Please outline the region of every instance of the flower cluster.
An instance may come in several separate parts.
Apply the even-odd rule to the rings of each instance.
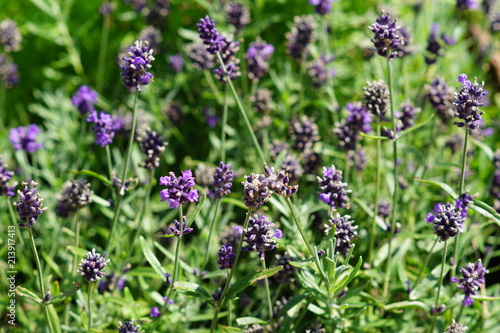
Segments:
[[[228,2],[225,7],[225,15],[228,23],[229,23],[235,27],[237,32],[241,30],[248,25],[251,21],[250,16],[250,12],[249,8],[239,3],[235,2]]]
[[[214,67],[214,55],[210,53],[202,42],[198,40],[198,42],[188,44],[186,48],[186,53],[188,57],[191,61],[193,65],[196,69],[201,70],[210,69]]]
[[[398,51],[401,45],[404,43],[399,33],[398,27],[396,25],[396,20],[391,22],[391,17],[390,12],[382,11],[380,16],[373,25],[369,26],[369,28],[374,34],[372,41],[373,42],[378,54],[389,59],[393,59],[398,55]]]
[[[452,321],[452,323],[447,329],[445,332],[446,333],[465,333],[465,332],[468,328],[467,326],[463,326],[462,324],[455,322],[454,318]]]
[[[139,333],[140,325],[135,325],[134,320],[135,319],[133,319],[129,321],[125,321],[125,323],[119,322],[118,333]]]
[[[402,131],[411,127],[414,126],[414,119],[417,113],[418,114],[421,110],[421,108],[416,108],[413,104],[408,102],[409,103],[403,103],[401,106],[401,111],[397,113],[397,116],[399,124],[398,123],[397,129],[398,131]]]
[[[283,269],[278,272],[271,278],[280,284],[293,284],[296,280],[294,276],[298,269],[298,268],[291,265],[288,261],[293,261],[298,259],[290,256],[286,253],[283,255],[277,255],[275,265],[278,266],[283,266]]]
[[[309,0],[309,4],[315,7],[315,12],[320,15],[324,16],[330,13],[332,9],[332,2],[335,0]]]
[[[299,160],[289,153],[285,158],[282,163],[282,167],[287,173],[291,183],[298,183],[300,179],[304,172],[304,170],[301,166]]]
[[[485,283],[485,275],[489,272],[482,264],[481,258],[477,262],[473,263],[468,263],[465,268],[460,269],[462,273],[463,278],[461,279],[454,277],[450,278],[452,283],[459,283],[458,288],[464,291],[465,297],[461,303],[465,306],[471,306],[474,302],[470,295],[476,295],[478,290],[480,289],[481,285]]]
[[[398,35],[402,38],[402,42],[396,51],[397,53],[397,57],[401,58],[410,54],[413,53],[413,48],[409,45],[411,45],[411,35],[406,27],[399,27],[397,31]]]
[[[39,149],[43,147],[42,143],[36,142],[38,134],[40,133],[39,127],[35,124],[31,124],[27,126],[18,126],[20,127],[10,129],[9,138],[15,150],[25,150],[27,153],[32,154]]]
[[[231,168],[230,164],[225,164],[221,161],[218,167],[215,168],[215,172],[213,176],[213,180],[214,180],[212,185],[214,188],[209,190],[208,196],[213,199],[220,199],[224,196],[231,194],[230,188],[232,187],[233,175],[233,171]]]
[[[269,182],[267,178],[262,174],[258,174],[252,173],[249,175],[245,176],[245,180],[242,184],[244,188],[244,192],[243,203],[250,209],[254,210],[262,206],[266,202],[268,201],[272,194],[271,190],[269,188]]]
[[[227,83],[228,76],[230,80],[234,80],[241,75],[238,64],[239,64],[239,60],[235,56],[239,49],[239,42],[234,41],[229,38],[220,35],[220,48],[219,52],[221,56],[224,66],[220,66],[214,70],[215,75],[218,80],[223,83]]]
[[[289,126],[289,133],[291,137],[294,141],[292,149],[300,151],[304,151],[313,147],[314,143],[320,139],[319,134],[318,127],[316,123],[314,118],[309,118],[306,116],[302,116],[300,120],[298,119],[292,119]]]
[[[170,171],[169,176],[160,177],[159,184],[168,187],[160,192],[161,201],[168,201],[170,208],[177,209],[179,205],[182,205],[189,201],[189,202],[193,202],[198,201],[199,196],[197,190],[193,188],[195,186],[195,182],[191,170],[182,171],[182,176],[176,177],[174,173]]]
[[[367,82],[367,86],[363,87],[364,93],[363,98],[363,107],[375,116],[382,118],[388,110],[389,97],[389,93],[387,85],[381,80],[377,81]]]
[[[106,251],[102,256],[96,252],[95,248],[87,253],[86,258],[82,259],[79,265],[78,273],[89,283],[97,281],[107,274],[103,270],[111,260],[106,259],[107,253]]]
[[[7,166],[8,165],[4,165],[2,160],[0,158],[0,196],[4,196],[3,195],[11,197],[15,195],[14,190],[15,192],[15,184],[9,186],[8,183],[11,179],[14,174],[14,172],[12,171],[8,171]]]
[[[179,73],[182,72],[184,65],[184,61],[181,54],[179,53],[176,54],[171,56],[170,55],[169,60],[170,67],[175,73]]]
[[[341,216],[337,213],[329,219],[329,224],[325,225],[325,233],[328,233],[333,226],[335,226],[335,232],[336,244],[335,251],[339,253],[344,256],[347,256],[349,252],[349,249],[353,246],[352,241],[358,238],[357,230],[359,226],[353,226],[354,221],[349,219],[351,218],[349,215]]]
[[[153,75],[147,71],[152,67],[151,63],[156,59],[152,56],[153,50],[147,41],[141,41],[137,40],[134,45],[129,48],[127,56],[122,57],[122,61],[121,71],[122,81],[128,89],[135,89],[140,92],[142,90],[140,86],[148,85],[153,79]]]
[[[36,186],[39,185],[34,181],[30,181],[29,187],[27,182],[22,182],[23,190],[18,190],[17,192],[19,196],[19,201],[13,203],[17,211],[20,218],[24,223],[18,223],[19,227],[24,228],[29,228],[33,227],[36,223],[38,218],[43,212],[47,207],[42,208],[43,200],[37,192]]]
[[[0,83],[4,82],[3,83],[8,90],[18,83],[19,79],[18,68],[17,64],[13,63],[11,59],[5,54],[0,54]]]
[[[281,229],[276,229],[272,231],[274,224],[270,222],[266,216],[257,217],[259,216],[255,215],[249,218],[248,227],[242,231],[244,231],[244,240],[248,244],[241,249],[248,251],[258,252],[261,259],[263,261],[265,256],[264,252],[272,250],[278,247],[276,239],[280,239],[282,235]]]
[[[205,18],[201,18],[199,23],[197,23],[199,35],[203,42],[206,46],[209,53],[214,55],[221,50],[222,46],[222,42],[220,34],[215,26],[215,22],[207,14]]]
[[[89,87],[85,85],[81,85],[78,89],[76,94],[72,96],[71,100],[73,105],[77,107],[78,111],[83,115],[95,110],[94,109],[94,104],[97,100],[97,92],[93,90]]]
[[[288,32],[285,36],[287,40],[287,53],[295,60],[300,62],[302,58],[307,56],[308,49],[309,45],[315,41],[314,31],[316,27],[314,19],[311,15],[306,15],[302,16],[298,16],[294,17],[294,24],[290,32]]]
[[[147,42],[150,49],[152,49],[154,54],[156,53],[159,45],[162,41],[162,34],[160,30],[152,26],[145,26],[140,32],[137,38],[137,40],[145,42]]]
[[[460,119],[461,121],[454,123],[459,127],[465,127],[468,129],[475,129],[478,127],[477,123],[481,118],[481,114],[485,113],[478,108],[484,106],[484,102],[481,100],[489,93],[484,88],[484,81],[480,86],[478,83],[476,77],[473,84],[468,80],[466,74],[460,74],[457,80],[457,81],[463,84],[462,85],[458,93],[455,93],[455,98],[453,103],[456,107],[455,117]]]
[[[218,252],[218,256],[219,258],[217,262],[219,266],[219,269],[231,269],[233,265],[235,259],[235,255],[233,251],[233,247],[231,245],[227,244],[223,244],[221,248]]]
[[[334,132],[339,140],[339,144],[342,149],[348,151],[356,150],[356,143],[360,132],[367,133],[371,130],[371,115],[359,101],[354,103],[349,103],[346,107],[349,113],[346,119],[336,125]]]
[[[451,237],[455,237],[462,233],[463,233],[463,225],[465,218],[462,211],[462,204],[456,205],[449,203],[444,204],[440,203],[435,205],[433,212],[429,213],[426,218],[426,223],[433,223],[433,228],[436,234],[440,239],[440,241],[445,241]]]
[[[70,216],[77,212],[80,209],[92,202],[91,196],[93,192],[90,189],[90,184],[83,179],[79,179],[76,181],[70,181],[66,183],[62,191],[58,196],[57,204],[55,209],[56,215],[65,218]]]
[[[164,151],[167,143],[163,141],[163,138],[155,131],[148,129],[143,137],[139,137],[138,139],[142,153],[147,156],[146,157],[145,161],[140,165],[147,169],[152,170],[158,167],[160,163],[160,157]]]
[[[268,59],[273,55],[274,51],[274,46],[263,41],[259,39],[257,41],[250,43],[249,47],[247,51],[248,67],[248,76],[250,80],[256,81],[260,80],[269,69]]]
[[[434,23],[432,26],[431,31],[428,38],[426,50],[425,59],[426,64],[431,65],[436,62],[438,57],[441,53],[442,46],[443,44],[448,45],[453,45],[457,42],[452,38],[442,33],[439,40],[438,37],[439,23]]]
[[[439,116],[443,123],[448,123],[454,114],[454,108],[453,104],[454,96],[452,87],[448,87],[446,83],[442,77],[438,77],[432,81],[431,84],[426,86],[427,93],[426,94],[427,99],[430,103],[432,108],[433,108],[437,111],[437,115]]]
[[[323,167],[323,177],[318,177],[319,186],[322,191],[319,197],[323,202],[329,205],[334,212],[339,208],[349,208],[349,199],[348,194],[352,190],[346,190],[347,184],[342,182],[342,171],[334,169],[336,167],[332,165],[331,167]]]
[[[273,92],[268,89],[264,88],[260,88],[256,91],[255,95],[250,97],[250,100],[252,103],[253,110],[258,113],[266,114],[270,112],[272,109],[273,105],[272,96]]]
[[[170,230],[172,234],[176,237],[180,237],[187,234],[191,233],[193,230],[193,228],[188,228],[187,225],[186,217],[184,215],[182,218],[182,222],[181,224],[178,220],[174,220],[174,225],[169,227]]]
[[[15,21],[8,19],[4,19],[0,24],[0,42],[5,52],[16,52],[21,49],[21,45],[22,37],[17,25]]]
[[[314,87],[319,88],[328,84],[328,79],[335,77],[336,72],[334,68],[328,68],[328,66],[334,59],[334,57],[328,57],[324,55],[321,55],[320,58],[309,62],[306,65],[308,74]]]
[[[106,145],[111,144],[115,135],[115,125],[112,116],[101,110],[100,117],[97,112],[98,111],[93,110],[87,119],[87,122],[93,122],[94,125],[92,129],[96,137],[96,144],[100,145],[101,147],[105,147]]]
[[[268,185],[269,189],[278,195],[289,197],[296,193],[298,190],[298,185],[289,186],[290,179],[287,171],[281,169],[276,171],[273,167],[269,168],[266,164],[264,167],[264,171],[267,177],[268,181]]]

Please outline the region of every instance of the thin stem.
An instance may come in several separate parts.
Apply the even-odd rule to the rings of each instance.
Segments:
[[[458,323],[460,321],[464,308],[463,302],[462,304],[461,302],[461,306],[458,314],[456,318],[455,319],[456,322]]]
[[[272,320],[273,316],[272,306],[269,287],[269,282],[267,277],[266,276],[264,283],[265,286],[266,300],[268,306],[268,310],[269,320]],[[266,269],[265,259],[263,258],[262,257],[261,261],[263,269],[263,270],[267,270]]]
[[[112,166],[112,162],[111,153],[109,145],[106,145],[105,150],[106,148],[107,161],[108,165],[109,177],[110,181],[113,181]]]
[[[226,159],[226,128],[228,109],[228,89],[226,84],[225,89],[224,101],[223,114],[222,128],[221,139],[221,161],[225,161]]]
[[[427,255],[424,265],[423,266],[422,265],[420,270],[415,283],[413,287],[413,289],[417,287],[420,281],[424,268],[427,267],[434,248],[437,243],[437,242],[439,239],[439,237],[437,237],[434,242],[428,254]]]
[[[369,250],[368,256],[369,256],[368,262],[373,267],[375,241],[376,237],[376,221],[378,214],[378,208],[380,192],[381,174],[381,157],[382,153],[381,148],[381,140],[376,140],[376,181],[375,196],[373,214],[373,218],[370,231]],[[377,136],[380,136],[381,130],[380,118],[377,118]]]
[[[248,117],[239,97],[232,82],[232,81],[227,73],[227,71],[221,55],[218,52],[217,55],[220,64],[226,76],[227,83],[231,90],[236,101],[237,105],[244,120],[251,137],[260,159],[261,165],[265,164],[266,160],[253,130]]]
[[[108,40],[109,39],[110,21],[110,14],[104,14],[103,27],[102,26],[101,40],[99,52],[99,58],[97,74],[96,81],[96,87],[98,92],[102,93],[104,79],[106,60]]]
[[[206,267],[208,262],[211,246],[212,241],[212,237],[216,224],[219,209],[221,205],[221,200],[217,200],[215,211],[211,224],[208,239],[207,249],[205,255],[205,257],[203,263],[203,271]]]
[[[448,243],[445,239],[444,244],[441,267],[440,277],[438,285],[438,289],[436,297],[435,306],[436,312],[438,307],[441,288],[442,286],[444,275],[444,267],[446,262],[446,258]],[[430,333],[432,333],[434,329],[437,317],[437,312],[433,317],[432,323],[431,326]]]
[[[219,302],[217,302],[215,310],[213,319],[211,324],[210,333],[214,332],[217,325],[218,319],[218,315],[222,307],[226,302],[225,298],[231,281],[237,266],[241,252],[244,239],[244,231],[248,226],[250,216],[254,210],[250,210],[246,212],[246,216],[243,227],[243,230],[241,234],[233,264],[221,295]]]
[[[78,213],[76,214],[75,215],[75,221],[74,219],[75,225],[75,247],[78,248],[79,246],[80,223],[78,216]],[[78,257],[76,253],[75,253],[73,257],[73,263],[72,272],[72,276],[76,275],[77,268],[78,264]]]
[[[36,265],[38,272],[38,281],[41,297],[43,299],[44,299],[46,291],[44,284],[43,277],[43,273],[41,267],[39,256],[36,247],[35,240],[33,234],[32,228],[28,228],[30,240],[30,242],[32,249]],[[42,302],[42,306],[46,322],[50,332],[52,333],[53,331],[52,323],[51,323],[49,314],[47,306],[43,303]]]
[[[16,228],[16,232],[19,236],[20,232],[20,228],[17,222],[17,219],[15,215],[14,211],[12,207],[13,205],[11,201],[9,200],[8,199],[7,204],[9,211],[11,217],[12,223]],[[19,241],[20,239],[20,243],[24,248],[24,241],[23,237],[18,237]]]
[[[208,70],[204,70],[204,74],[208,84],[210,88],[214,94],[218,104],[220,104],[219,105],[223,103],[223,99],[218,88],[217,87],[209,71]]]
[[[393,90],[393,84],[392,61],[388,59],[387,63],[388,69],[388,80],[390,100],[392,127],[395,137],[392,141],[393,143],[393,169],[394,185],[392,201],[392,205],[391,224],[389,238],[387,260],[386,271],[384,283],[383,296],[386,297],[388,292],[389,285],[392,265],[392,241],[394,237],[396,222],[399,184],[398,177],[398,169],[397,130],[394,102],[395,98]]]
[[[88,318],[88,331],[86,332],[91,332],[92,322],[92,316],[91,301],[95,283],[94,282],[90,282],[88,288],[87,302]]]

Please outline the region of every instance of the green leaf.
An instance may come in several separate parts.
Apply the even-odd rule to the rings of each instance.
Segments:
[[[278,313],[277,318],[278,318],[284,315],[292,308],[296,305],[303,301],[305,298],[306,300],[306,295],[302,294],[297,296],[296,296],[291,299],[282,307]]]
[[[222,326],[222,332],[225,333],[239,333],[244,332],[244,330],[239,328],[234,327]]]
[[[78,256],[83,258],[86,257],[86,256],[89,251],[85,249],[76,247],[74,246],[67,246],[67,250],[68,250],[72,253]]]
[[[362,286],[352,290],[350,290],[345,294],[341,297],[339,299],[340,302],[344,302],[348,300],[348,299],[357,295],[366,288],[369,283],[369,281],[362,285]]]
[[[492,162],[494,158],[494,153],[492,149],[487,145],[481,141],[475,139],[474,137],[470,136],[469,137],[470,142],[471,142],[482,150],[488,157]]]
[[[19,286],[17,286],[16,289],[16,293],[21,296],[27,297],[37,302],[37,303],[41,303],[42,301],[42,300],[35,292],[23,287]]]
[[[403,131],[398,135],[398,139],[400,139],[406,135],[426,125],[431,121],[434,116],[434,114],[432,114],[428,119],[409,128]]]
[[[73,282],[73,287],[62,294],[56,295],[57,296],[52,296],[51,299],[45,304],[54,304],[60,302],[73,295],[81,288],[79,284],[77,282]]]
[[[428,276],[418,285],[412,290],[409,296],[410,300],[418,299],[426,292],[431,288],[433,288],[438,282],[441,269],[441,265],[436,266]],[[446,265],[443,271],[443,276],[445,276],[450,269],[449,265]]]
[[[363,261],[361,255],[358,260],[358,262],[354,268],[350,273],[347,279],[344,280],[336,290],[334,294],[336,296],[355,278],[361,266]]]
[[[375,136],[366,134],[362,132],[360,132],[360,135],[364,137],[376,140],[389,140],[389,138],[384,136]]]
[[[212,300],[211,296],[204,288],[199,285],[195,283],[187,282],[175,282],[174,285],[174,289],[179,291],[189,296],[200,299],[205,301],[208,300]]]
[[[306,260],[294,261],[288,261],[289,264],[294,267],[301,268],[308,266],[312,263],[313,263],[313,260],[311,259],[304,259]]]
[[[61,326],[59,318],[59,316],[53,305],[48,305],[48,307],[49,319],[51,323],[55,333],[61,333]]]
[[[264,270],[258,271],[257,272],[248,274],[235,282],[228,290],[225,298],[223,301],[222,307],[237,294],[255,282],[266,278],[267,277],[271,277],[284,267],[280,265],[275,267]]]
[[[242,318],[237,318],[236,321],[239,326],[245,326],[255,324],[266,324],[267,322],[261,319],[254,317],[240,317]]]
[[[449,185],[445,183],[436,181],[427,180],[423,180],[416,178],[414,180],[421,183],[424,183],[440,187],[440,188],[446,192],[453,198],[457,198],[457,195]]]
[[[411,308],[419,308],[425,311],[429,311],[429,307],[424,303],[419,301],[401,301],[403,302],[398,302],[386,305],[383,306],[384,309],[388,311],[392,311],[397,310]]]
[[[353,200],[353,201],[359,205],[361,209],[367,213],[369,217],[373,218],[374,213],[372,209],[368,207],[368,205],[363,201],[357,198]],[[385,231],[387,227],[385,223],[380,216],[377,216],[376,219],[375,219],[378,226]]]
[[[74,170],[69,172],[69,173],[74,174],[84,175],[88,176],[93,177],[99,180],[104,184],[108,186],[112,186],[113,184],[114,183],[105,176],[97,173],[93,171],[89,170],[81,169],[83,170]]]
[[[500,300],[500,296],[493,297],[491,296],[487,296],[477,295],[475,296],[471,296],[474,300],[479,301],[496,301]]]
[[[241,200],[242,199],[238,199],[230,197],[224,197],[221,199],[221,203],[226,203],[246,210],[248,209],[245,205]]]
[[[206,194],[204,193],[198,203],[195,210],[191,213],[187,219],[187,227],[190,227],[192,223],[201,211],[203,207],[206,200]]]
[[[141,247],[145,256],[147,260],[156,272],[161,279],[164,279],[166,271],[164,269],[161,265],[159,261],[153,253],[147,243],[143,236],[140,236],[140,241]]]

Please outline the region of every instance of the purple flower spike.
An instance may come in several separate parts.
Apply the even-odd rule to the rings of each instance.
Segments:
[[[172,234],[176,237],[180,237],[187,234],[191,233],[193,230],[193,228],[187,228],[187,224],[185,215],[182,218],[182,223],[176,220],[174,220],[174,226],[170,226],[169,228]]]
[[[235,2],[230,2],[226,4],[225,11],[225,15],[228,23],[232,24],[236,29],[238,31],[242,30],[245,27],[251,22],[250,16],[250,12],[249,8],[239,3]]]
[[[465,295],[465,297],[462,303],[465,306],[471,306],[474,302],[470,295],[476,295],[478,290],[480,289],[481,285],[485,283],[485,275],[489,272],[486,268],[482,266],[482,262],[480,258],[477,262],[473,263],[468,263],[465,268],[460,269],[463,275],[463,279],[459,279],[455,277],[450,278],[452,283],[460,283],[457,287],[463,291]]]
[[[43,147],[42,143],[35,142],[40,131],[39,127],[35,124],[31,124],[27,126],[22,126],[15,128],[10,129],[9,138],[15,150],[25,150],[29,154],[33,154],[37,150]]]
[[[170,208],[177,209],[179,205],[182,205],[189,201],[190,202],[194,202],[198,201],[199,196],[197,190],[192,188],[196,185],[191,170],[186,170],[182,172],[182,176],[176,177],[174,173],[170,171],[169,176],[161,177],[159,181],[159,185],[164,185],[168,187],[160,192],[161,201],[168,201]]]
[[[9,186],[8,183],[11,179],[14,174],[14,172],[12,171],[8,171],[7,166],[8,165],[4,165],[2,160],[0,158],[0,196],[1,196],[5,195],[11,197],[15,195],[15,189],[16,183],[13,184]]]
[[[110,261],[109,259],[105,259],[108,254],[105,251],[102,256],[93,249],[87,253],[86,258],[82,259],[80,265],[80,269],[78,269],[78,273],[80,273],[85,280],[90,283],[101,279],[101,278],[107,274],[103,270],[107,265]]]
[[[309,0],[309,4],[315,6],[315,12],[320,15],[324,16],[330,13],[332,9],[332,2],[335,0]]]
[[[179,53],[176,54],[171,56],[170,55],[169,61],[171,69],[176,73],[178,73],[182,72],[184,65],[184,61],[181,54]]]
[[[198,28],[198,32],[203,42],[207,47],[208,52],[214,55],[221,50],[222,46],[222,39],[216,27],[215,28],[215,23],[207,14],[206,17],[200,19],[200,23],[197,23]]]
[[[308,49],[310,44],[312,44],[315,40],[314,29],[315,31],[316,25],[314,19],[311,15],[306,15],[302,16],[298,16],[294,17],[294,24],[290,32],[288,32],[285,36],[288,42],[287,45],[287,53],[294,59],[299,62],[301,61],[302,57],[308,54]]]
[[[481,114],[485,113],[478,108],[484,106],[483,98],[488,95],[488,91],[484,89],[484,81],[480,86],[478,83],[476,77],[473,84],[468,80],[466,74],[461,74],[458,78],[458,82],[463,83],[458,93],[455,93],[455,99],[453,103],[456,107],[455,117],[462,121],[453,123],[459,127],[465,127],[472,130],[478,127],[477,123],[481,118]]]
[[[156,59],[152,56],[153,49],[149,47],[149,41],[141,41],[137,40],[134,45],[130,47],[127,56],[123,57],[122,67],[121,65],[122,73],[121,71],[122,80],[126,87],[130,89],[137,89],[140,93],[141,89],[141,86],[148,85],[153,79],[153,75],[147,71],[152,67],[151,63]]]
[[[97,111],[93,110],[87,119],[87,122],[92,122],[95,124],[92,129],[96,136],[96,143],[102,147],[104,147],[112,142],[115,135],[115,129],[114,122],[111,116],[103,111],[101,111],[99,118]]]
[[[318,177],[319,185],[320,188],[323,192],[318,196],[321,200],[329,205],[334,212],[339,208],[349,208],[349,199],[348,194],[352,190],[346,190],[347,184],[342,182],[342,171],[335,169],[335,166],[331,165],[333,166],[326,168],[325,166],[323,169],[323,178]]]
[[[351,218],[349,215],[341,216],[338,213],[329,220],[329,224],[325,225],[325,233],[328,233],[331,228],[335,225],[335,230],[336,246],[335,251],[339,253],[344,256],[347,256],[351,247],[353,246],[352,241],[358,238],[357,230],[359,226],[353,226],[354,221],[349,219]]]
[[[72,96],[71,100],[73,105],[76,106],[80,113],[84,115],[94,110],[94,104],[97,100],[97,92],[93,90],[89,87],[85,85],[79,87],[76,94]]]
[[[462,206],[461,204],[456,206],[450,203],[443,204],[441,203],[436,204],[433,212],[429,213],[425,221],[428,223],[433,223],[433,228],[436,234],[440,237],[440,241],[445,241],[451,237],[455,237],[462,233],[463,233],[463,227],[464,219]]]
[[[286,197],[290,197],[298,191],[298,185],[292,185],[294,186],[289,185],[290,179],[287,171],[283,170],[275,170],[274,167],[269,168],[266,164],[264,167],[264,171],[267,177],[268,181],[268,186],[270,190],[279,195]]]
[[[215,168],[215,172],[213,176],[214,181],[212,185],[214,188],[209,190],[208,196],[213,199],[220,199],[224,196],[231,194],[230,188],[232,187],[233,175],[233,171],[230,164],[225,164],[221,161],[218,167]]]
[[[224,269],[231,269],[233,265],[235,259],[235,255],[233,251],[233,247],[231,245],[227,244],[223,244],[221,248],[218,252],[218,254],[219,258],[217,262],[219,266],[219,269],[223,270]]]
[[[269,69],[269,64],[267,62],[274,52],[274,46],[263,41],[259,39],[257,41],[250,43],[249,47],[247,51],[248,65],[248,76],[250,80],[256,81],[260,80]]]
[[[475,1],[477,0],[457,0],[456,3],[457,8],[461,10],[468,10],[468,9],[472,10],[477,9],[478,5],[479,4]]]
[[[249,176],[245,176],[245,180],[242,184],[244,188],[244,193],[243,202],[249,209],[254,210],[262,206],[266,202],[268,201],[272,194],[271,190],[269,188],[269,181],[264,175],[251,173]]]
[[[125,323],[119,322],[118,333],[139,333],[140,325],[135,326],[134,319],[133,319],[129,321],[125,321]]]
[[[399,33],[398,28],[396,25],[396,21],[391,21],[390,12],[382,11],[380,16],[373,25],[369,26],[369,28],[375,35],[372,41],[379,55],[385,57],[390,60],[394,58],[398,55],[398,51],[401,45],[404,43]]]
[[[160,316],[160,312],[158,307],[154,306],[156,307],[152,307],[150,311],[150,317],[158,317]]]
[[[20,50],[21,46],[22,36],[19,29],[15,21],[8,19],[6,19],[0,22],[0,42],[5,52],[16,52]]]
[[[266,216],[257,217],[257,215],[253,215],[249,220],[248,228],[244,230],[245,236],[245,240],[248,245],[243,247],[242,250],[249,251],[258,252],[261,259],[263,261],[265,256],[264,252],[273,250],[278,247],[278,245],[275,238],[281,237],[281,231],[277,232],[280,229],[276,229],[273,233],[272,229],[274,224],[269,221]]]
[[[22,191],[18,190],[19,201],[13,203],[17,211],[20,218],[24,223],[18,223],[19,227],[24,228],[29,228],[33,227],[36,223],[38,218],[43,212],[47,207],[42,208],[43,202],[43,198],[40,198],[40,194],[37,191],[36,187],[38,184],[32,180],[28,188],[28,183],[24,182],[22,183],[23,189]]]

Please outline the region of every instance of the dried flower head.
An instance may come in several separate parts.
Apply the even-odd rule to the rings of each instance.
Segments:
[[[97,92],[93,90],[89,87],[85,85],[81,85],[78,89],[75,95],[73,95],[71,99],[74,106],[76,106],[80,114],[84,115],[94,110],[94,104],[97,100]]]
[[[462,324],[455,322],[454,318],[452,321],[452,324],[449,326],[448,327],[445,333],[465,333],[465,332],[468,328],[467,326],[463,326]]]
[[[457,81],[463,84],[462,85],[458,93],[455,93],[455,99],[453,103],[456,107],[455,117],[460,119],[461,121],[453,123],[459,127],[465,127],[472,130],[477,128],[477,123],[475,123],[481,119],[481,115],[485,113],[478,108],[484,106],[483,98],[488,95],[488,91],[484,89],[484,82],[480,85],[479,85],[476,77],[473,84],[467,79],[467,74],[460,74]]]
[[[17,192],[19,196],[19,201],[13,203],[18,213],[19,217],[24,223],[18,223],[19,227],[24,228],[29,228],[33,227],[36,223],[38,218],[43,212],[48,207],[42,207],[43,203],[43,198],[40,198],[40,194],[37,191],[36,186],[38,185],[35,181],[31,181],[28,187],[28,182],[22,182],[23,190],[18,190]]]
[[[153,50],[149,45],[148,41],[137,40],[134,45],[129,48],[127,55],[122,58],[121,74],[123,82],[128,89],[135,89],[140,92],[142,90],[140,86],[148,85],[153,79],[153,75],[149,71],[152,66],[151,64],[155,59],[152,54]]]
[[[214,180],[212,184],[213,188],[209,190],[208,196],[213,199],[220,199],[224,196],[228,196],[231,192],[230,190],[232,186],[233,176],[233,171],[230,164],[225,164],[221,161],[218,167],[215,168],[215,172],[213,176],[213,180]]]
[[[103,270],[111,260],[106,259],[107,253],[106,251],[102,256],[94,250],[96,249],[94,248],[86,254],[86,258],[82,259],[79,265],[78,273],[88,282],[91,283],[99,280],[107,274]]]
[[[5,52],[16,52],[21,50],[21,44],[22,38],[21,34],[17,25],[15,21],[8,19],[6,19],[0,22],[0,44],[2,45]]]
[[[231,269],[233,265],[235,259],[235,255],[233,251],[233,247],[231,245],[227,244],[223,244],[221,248],[218,252],[218,256],[219,258],[217,262],[219,266],[219,269]]]
[[[225,15],[228,23],[229,23],[235,27],[237,32],[241,30],[248,25],[251,21],[250,15],[250,11],[248,7],[236,2],[228,2],[225,7]]]
[[[307,72],[309,76],[314,87],[319,88],[328,85],[328,80],[335,77],[336,71],[334,68],[328,68],[329,64],[336,58],[332,57],[328,57],[324,55],[321,55],[320,58],[314,60],[306,63]]]
[[[3,195],[11,197],[15,195],[15,189],[16,183],[11,184],[13,185],[8,185],[8,184],[11,180],[11,179],[14,174],[14,172],[7,169],[7,165],[4,165],[0,157],[0,196],[4,196]]]
[[[242,231],[244,231],[244,239],[248,246],[243,246],[242,250],[249,251],[258,252],[261,259],[263,261],[265,256],[264,252],[272,250],[278,247],[276,239],[281,239],[282,233],[280,229],[271,230],[274,228],[274,224],[269,221],[265,215],[259,217],[255,214],[249,218],[248,227]]]
[[[245,180],[242,184],[244,188],[244,192],[243,203],[250,209],[254,210],[262,206],[266,202],[268,201],[272,194],[271,190],[269,188],[269,181],[265,175],[261,174],[256,174],[252,173],[246,177],[245,175]]]
[[[71,216],[79,210],[87,205],[92,202],[91,196],[93,192],[90,189],[90,184],[83,179],[79,179],[76,181],[70,181],[66,182],[62,191],[58,196],[57,204],[55,209],[56,215],[65,218]]]
[[[93,122],[94,125],[92,129],[96,137],[96,144],[100,145],[101,147],[105,147],[106,145],[111,144],[115,135],[115,125],[112,116],[101,110],[100,117],[97,112],[98,111],[93,110],[87,119],[87,122]]]
[[[450,278],[452,283],[460,283],[457,287],[463,291],[465,295],[465,297],[462,303],[465,306],[471,306],[474,302],[470,295],[476,295],[478,290],[480,289],[481,285],[485,283],[485,275],[490,272],[484,267],[483,267],[481,259],[480,259],[474,263],[468,263],[465,268],[460,269],[462,273],[463,278],[461,279],[454,277]]]
[[[307,56],[308,49],[309,45],[313,43],[315,39],[314,31],[316,27],[314,18],[310,15],[305,15],[301,16],[294,16],[294,23],[290,32],[286,33],[287,45],[287,53],[295,60],[300,62],[303,57]]]
[[[401,110],[398,114],[397,112],[397,116],[399,123],[396,130],[401,131],[412,127],[413,125],[414,127],[414,119],[417,113],[418,114],[421,110],[421,108],[419,108],[415,107],[412,103],[407,102],[402,104],[401,105]]]
[[[197,190],[193,188],[195,186],[195,182],[191,170],[182,171],[182,176],[177,177],[173,172],[169,172],[169,176],[164,176],[160,178],[159,185],[164,185],[168,187],[160,192],[161,201],[168,201],[170,208],[177,209],[179,205],[182,205],[189,201],[189,202],[193,202],[198,201],[199,196]]]
[[[348,215],[341,216],[337,213],[329,219],[329,224],[325,224],[325,233],[327,234],[334,225],[335,227],[335,232],[336,244],[335,251],[339,253],[344,256],[347,256],[351,247],[353,246],[352,241],[358,238],[357,230],[359,226],[353,226],[354,221],[349,219],[352,218]]]
[[[373,25],[369,26],[369,28],[374,34],[372,41],[379,55],[385,57],[390,60],[394,58],[398,55],[398,51],[400,47],[404,42],[401,37],[399,33],[398,28],[396,25],[396,20],[391,21],[391,17],[390,12],[382,11],[380,16]]]
[[[382,80],[378,80],[380,81],[367,82],[367,86],[363,88],[364,92],[363,98],[363,107],[375,116],[382,118],[388,110],[389,97],[389,93],[387,85]]]
[[[147,156],[146,157],[145,161],[140,165],[147,169],[152,170],[158,167],[160,163],[160,157],[163,153],[167,144],[161,136],[155,131],[148,129],[143,137],[139,137],[138,139],[142,153]]]
[[[289,153],[285,158],[282,163],[282,167],[287,173],[291,183],[298,183],[304,172],[304,171],[300,164],[299,160]]]
[[[441,241],[446,241],[450,237],[455,237],[462,233],[463,233],[463,228],[464,218],[462,214],[462,206],[456,206],[450,203],[443,204],[439,203],[435,205],[434,211],[428,214],[426,218],[426,223],[433,223],[433,228],[435,232],[439,237]]]
[[[342,171],[336,170],[334,164],[330,167],[323,167],[323,177],[318,177],[319,186],[322,191],[319,196],[322,201],[330,206],[333,211],[335,211],[339,208],[349,208],[349,199],[348,194],[352,190],[346,190],[347,184],[342,182]]]
[[[43,147],[42,143],[36,142],[38,135],[40,131],[39,127],[35,124],[31,124],[27,126],[20,126],[16,128],[11,128],[9,134],[9,138],[15,150],[25,150],[28,154],[32,154],[39,149]]]
[[[278,170],[275,170],[274,167],[269,168],[267,165],[264,165],[264,171],[267,177],[268,181],[268,188],[275,193],[282,196],[289,197],[296,193],[298,190],[298,185],[289,186],[290,179],[288,176],[288,172],[282,169]]]

